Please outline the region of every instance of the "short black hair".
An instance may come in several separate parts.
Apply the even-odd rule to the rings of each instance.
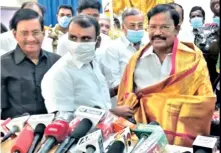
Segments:
[[[24,2],[21,7],[21,9],[23,9],[28,6],[30,7],[34,5],[38,6],[42,13],[43,16],[43,18],[46,11],[45,7],[38,3],[34,2]]]
[[[197,11],[198,10],[202,12],[203,18],[205,21],[205,12],[202,7],[198,6],[196,6],[192,7],[192,9],[190,11],[189,16],[191,19],[191,13]]]
[[[182,11],[182,19],[181,19],[183,22],[184,18],[184,9],[183,8],[180,4],[173,2],[167,4],[177,7],[180,7]]]
[[[1,33],[7,32],[8,30],[4,24],[2,22],[1,24]]]
[[[10,22],[10,29],[12,29],[17,30],[17,26],[19,22],[24,20],[39,19],[39,22],[41,26],[41,29],[43,32],[44,28],[44,21],[42,17],[36,12],[30,9],[18,9],[20,10],[16,11]]]
[[[142,13],[138,10],[140,9],[133,8],[129,8],[125,10],[122,14],[122,20],[123,22],[125,18],[129,16],[132,16],[141,14]]]
[[[161,13],[169,12],[170,15],[172,20],[174,21],[174,25],[177,26],[179,23],[179,18],[180,20],[179,14],[171,5],[165,4],[161,4],[157,5],[150,10],[147,15],[148,19],[148,23],[150,20],[152,16],[153,18],[153,16],[158,14]]]
[[[71,5],[60,5],[57,10],[57,15],[59,13],[60,9],[63,9],[61,8],[66,9],[72,10],[71,11],[73,16],[74,14],[74,13],[73,9]]]
[[[101,7],[101,5],[99,1],[97,0],[79,0],[78,6],[77,10],[79,14],[80,13],[85,9],[92,8],[93,9],[97,9],[100,13]]]
[[[93,26],[95,27],[96,32],[96,36],[99,36],[100,34],[100,27],[98,21],[93,17],[86,15],[78,15],[74,17],[73,18],[70,23],[70,24],[75,23],[73,24],[78,24],[79,26],[83,28],[87,28]]]

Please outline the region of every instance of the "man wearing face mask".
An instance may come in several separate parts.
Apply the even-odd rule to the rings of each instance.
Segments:
[[[62,48],[69,52],[63,56],[46,74],[43,79],[42,84],[42,94],[45,100],[45,103],[48,113],[59,111],[73,111],[77,109],[80,105],[92,106],[98,106],[105,110],[109,110],[115,114],[119,116],[127,117],[133,115],[133,111],[127,106],[122,106],[115,108],[111,109],[112,105],[111,106],[109,91],[105,78],[102,74],[99,65],[95,59],[95,50],[99,46],[101,38],[100,37],[100,28],[98,23],[95,18],[85,15],[79,15],[74,17],[69,25],[68,36],[69,37],[62,41],[64,48]]]
[[[79,0],[78,3],[77,13],[79,14],[83,14],[88,15],[93,17],[98,21],[99,21],[101,6],[100,2],[97,0]],[[102,33],[100,34],[101,40],[101,41],[99,51],[103,51],[104,51],[107,45],[111,39],[110,38],[110,37]],[[63,39],[60,39],[62,40],[58,42],[57,53],[62,56],[66,54],[68,51],[63,49],[62,43]],[[66,34],[64,39],[65,39],[69,36]],[[100,49],[101,47],[103,49],[101,50]],[[101,53],[100,55],[102,55]]]
[[[48,41],[45,41],[49,47],[48,50],[53,50],[54,53],[57,53],[57,47],[59,39],[66,34],[68,30],[68,26],[70,22],[73,15],[73,10],[72,6],[68,5],[60,5],[57,12],[57,18],[58,24],[56,24],[54,28],[49,28],[51,29],[47,30],[46,37]],[[52,44],[50,45],[48,45],[48,44]],[[47,46],[44,44],[43,45]]]
[[[134,8],[130,8],[126,10],[125,10],[122,15],[122,19],[123,25],[122,25],[124,33],[122,36],[112,42],[105,52],[105,54],[104,58],[102,62],[104,66],[104,74],[108,82],[109,87],[115,89],[115,94],[114,92],[112,96],[116,96],[114,95],[117,94],[117,88],[119,84],[125,68],[128,62],[132,55],[138,51],[145,44],[149,42],[143,39],[144,35],[144,16],[138,9]]]
[[[199,6],[194,6],[191,10],[189,15],[190,19],[190,21],[192,28],[190,32],[191,36],[189,36],[189,40],[190,38],[193,42],[194,41],[195,35],[198,31],[198,28],[200,28],[204,25],[205,17],[205,11]]]
[[[215,23],[219,26],[220,26],[220,0],[211,0],[210,5],[211,10],[214,14],[213,21]]]

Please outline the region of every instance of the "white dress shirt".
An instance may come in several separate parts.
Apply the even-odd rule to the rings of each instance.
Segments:
[[[17,40],[15,39],[12,31],[10,31],[0,34],[0,55],[2,55],[6,53],[15,49],[17,45]],[[47,36],[45,36],[42,43],[42,49],[50,52],[53,52],[52,45],[52,40],[51,38],[47,38]]]
[[[100,70],[99,65],[95,60],[92,62],[93,67],[89,64],[85,64],[78,62],[74,61],[70,53],[69,52],[55,63],[51,69],[46,73],[42,81],[41,88],[42,86],[42,94],[45,100],[45,104],[47,109],[49,113],[56,111],[73,111],[77,109],[80,105],[84,105],[93,107],[94,106],[98,106],[106,110],[111,108],[111,105],[109,91],[106,81]]]
[[[137,63],[136,68],[134,74],[134,79],[136,86],[136,91],[140,91],[139,90],[155,84],[163,80],[170,75],[171,70],[172,66],[171,57],[172,54],[171,53],[167,55],[162,64],[161,63],[159,58],[153,51],[153,47],[151,46],[148,50],[144,52],[144,53],[141,57]]]
[[[109,87],[112,88],[117,87],[115,86],[119,85],[121,78],[124,72],[124,70],[130,59],[134,54],[137,50],[134,48],[132,43],[131,43],[124,35],[119,38],[115,40],[114,39],[105,52],[105,55],[102,61],[102,64],[104,68],[104,74],[108,82]],[[141,46],[141,47],[148,43],[147,39],[146,38],[144,42],[142,39]]]
[[[182,25],[178,35],[178,39],[182,42],[189,42],[194,43],[194,41],[195,35],[194,35],[192,26],[188,25]]]
[[[0,34],[0,55],[2,55],[6,53],[15,49],[17,44],[17,43],[16,39],[15,39],[12,31],[7,31],[7,32]]]

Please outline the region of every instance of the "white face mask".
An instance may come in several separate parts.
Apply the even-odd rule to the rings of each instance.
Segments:
[[[76,60],[82,63],[86,64],[92,61],[95,57],[95,50],[96,50],[95,48],[96,42],[74,42],[68,39],[67,41],[66,39],[65,45],[72,56],[74,60]]]

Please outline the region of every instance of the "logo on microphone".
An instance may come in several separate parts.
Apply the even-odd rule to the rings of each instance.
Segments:
[[[82,108],[79,109],[79,112],[87,113],[100,116],[104,113],[102,112],[97,110],[87,109],[82,107]]]

